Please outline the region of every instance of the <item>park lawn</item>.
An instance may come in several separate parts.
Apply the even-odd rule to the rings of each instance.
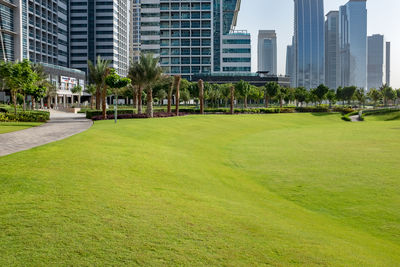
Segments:
[[[12,132],[26,129],[32,127],[38,126],[42,124],[43,123],[27,122],[0,122],[0,134]]]
[[[398,112],[391,112],[380,114],[376,114],[372,116],[365,116],[365,119],[369,121],[391,121],[400,120],[400,111],[396,111]]]
[[[0,158],[0,265],[94,265],[241,266],[268,265],[283,266],[294,265],[317,266],[397,266],[400,262],[400,158],[400,121],[371,121],[352,123],[342,121],[339,114],[270,114],[272,115],[198,116],[144,120],[120,120],[116,126],[112,121],[96,122],[90,130],[65,140]]]

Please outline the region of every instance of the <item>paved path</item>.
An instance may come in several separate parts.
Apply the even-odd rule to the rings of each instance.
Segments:
[[[84,114],[79,114],[67,113],[59,111],[51,110],[50,121],[40,126],[10,133],[0,134],[0,157],[21,151],[27,150],[39,146],[56,141],[61,140],[89,129],[93,124],[91,120],[86,119]]]

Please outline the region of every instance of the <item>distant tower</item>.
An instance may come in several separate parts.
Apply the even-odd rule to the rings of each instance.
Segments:
[[[340,15],[339,25],[340,43],[341,65],[341,86],[355,86],[363,88],[367,88],[367,17],[366,0],[351,0],[345,5],[340,7]]]
[[[275,30],[260,30],[258,36],[258,71],[267,71],[271,74],[277,74],[277,38]]]
[[[390,67],[391,69],[391,44],[390,42],[386,42],[386,84],[390,86],[391,82],[390,71],[391,73]]]
[[[320,84],[324,83],[325,77],[325,66],[324,23],[324,4],[323,0],[294,0],[295,5],[294,38],[294,73],[293,78],[295,87],[303,86],[308,89],[317,87]]]
[[[381,87],[384,82],[383,76],[384,78],[385,50],[385,44],[383,35],[376,34],[368,37],[368,69],[367,67],[368,73],[368,89]]]
[[[340,65],[339,42],[339,11],[330,11],[326,16],[327,18],[325,24],[325,83],[328,87],[332,89],[336,89],[340,84]]]

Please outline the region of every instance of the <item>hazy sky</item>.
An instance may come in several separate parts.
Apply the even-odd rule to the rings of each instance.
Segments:
[[[291,43],[291,38],[293,34],[294,4],[294,0],[242,0],[241,9],[239,15],[237,29],[239,30],[244,29],[249,31],[252,36],[252,71],[257,71],[257,42],[258,30],[276,30],[278,41],[278,71],[281,75],[285,73],[286,56],[286,46]],[[400,29],[400,0],[367,0],[368,18],[368,35],[377,34],[381,34],[385,35],[385,40],[391,42],[391,87],[400,88]],[[349,2],[346,0],[325,0],[325,14],[332,10],[338,10],[339,6]]]

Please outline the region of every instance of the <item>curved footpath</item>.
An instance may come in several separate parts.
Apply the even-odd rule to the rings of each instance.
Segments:
[[[61,140],[89,129],[93,123],[91,120],[86,119],[84,114],[78,114],[68,113],[52,110],[50,112],[50,121],[40,126],[10,133],[0,134],[0,157],[21,151],[27,150],[39,146],[56,141]]]

